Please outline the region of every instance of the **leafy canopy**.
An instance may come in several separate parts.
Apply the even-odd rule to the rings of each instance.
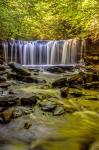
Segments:
[[[76,37],[84,38],[91,37],[95,39],[99,39],[99,1],[97,0],[46,0],[0,0],[0,39],[14,38],[33,39],[64,39]]]

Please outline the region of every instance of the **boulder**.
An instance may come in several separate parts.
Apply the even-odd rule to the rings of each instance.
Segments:
[[[69,90],[69,88],[67,87],[65,87],[60,90],[61,96],[62,97],[64,98],[67,97]]]
[[[10,62],[9,65],[13,71],[15,71],[17,74],[25,76],[30,76],[31,74],[31,72],[27,69],[21,65],[16,63]]]
[[[47,68],[47,71],[53,73],[64,73],[65,71],[65,69],[61,67],[56,67],[58,66],[54,67],[56,66]]]
[[[86,89],[92,89],[90,88],[95,89],[99,89],[99,81],[95,81],[97,82],[93,82],[85,84],[84,87]]]
[[[67,78],[65,77],[58,79],[52,82],[52,87],[57,88],[55,87],[61,88],[66,86],[67,82]]]
[[[5,71],[5,69],[4,65],[1,65],[0,63],[0,71]]]
[[[41,104],[39,104],[41,108],[43,111],[52,112],[55,108],[57,105],[55,102],[51,101],[43,100],[43,101],[39,103]]]
[[[34,112],[34,109],[27,106],[26,107],[22,106],[17,106],[14,108],[13,117],[13,118],[17,118],[23,116],[21,115],[26,115],[30,114]]]
[[[0,76],[0,83],[6,82],[6,77]]]
[[[0,123],[7,123],[11,121],[13,114],[14,109],[12,108],[8,108],[10,109],[7,109],[0,113],[0,118],[2,118],[2,122]]]
[[[0,107],[9,107],[17,105],[19,101],[18,102],[19,98],[14,95],[8,95],[6,96],[0,96]]]
[[[21,106],[31,106],[36,105],[38,97],[36,96],[32,96],[28,97],[25,97],[21,98]]]

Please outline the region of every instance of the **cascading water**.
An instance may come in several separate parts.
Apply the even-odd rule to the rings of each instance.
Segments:
[[[77,64],[82,57],[83,56],[83,52],[85,48],[85,41],[83,41],[75,39],[68,39],[70,40],[52,41],[24,41],[18,40],[6,41],[2,42],[4,57],[5,62],[8,63],[9,61],[13,61],[19,63],[23,65],[58,65]]]

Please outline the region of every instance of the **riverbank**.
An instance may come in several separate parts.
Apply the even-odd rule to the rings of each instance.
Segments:
[[[35,69],[31,70],[25,68],[15,63],[9,63],[9,67],[5,67],[4,65],[1,65],[0,90],[0,140],[2,144],[0,144],[0,149],[5,150],[14,149],[25,150],[65,150],[68,145],[68,150],[74,150],[72,149],[81,150],[85,150],[87,146],[90,147],[94,147],[94,146],[98,140],[99,135],[98,132],[98,122],[99,118],[98,114],[99,110],[99,68],[90,66],[85,67],[83,66],[78,66],[69,70],[65,70],[62,68],[49,68],[48,72],[43,72]]]

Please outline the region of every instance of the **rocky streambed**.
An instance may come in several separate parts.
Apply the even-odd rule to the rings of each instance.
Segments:
[[[44,71],[38,69],[34,69],[30,70],[25,68],[20,65],[15,63],[11,63],[7,66],[3,65],[1,60],[0,71],[0,150],[67,150],[94,150],[99,149],[99,94],[99,66],[76,66],[71,68],[57,67],[51,67]]]

